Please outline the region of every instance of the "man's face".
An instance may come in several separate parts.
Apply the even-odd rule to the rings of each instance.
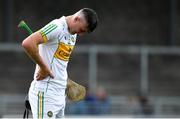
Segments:
[[[79,35],[85,35],[83,34],[87,33],[87,25],[86,20],[82,17],[78,16],[74,18],[72,31],[73,33],[77,33]]]

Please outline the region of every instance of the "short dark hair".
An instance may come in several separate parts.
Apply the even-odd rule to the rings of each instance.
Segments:
[[[95,31],[93,30],[97,27],[98,21],[98,17],[95,11],[89,8],[84,8],[81,10],[84,15],[86,22],[87,20],[88,28],[88,32],[90,32]]]

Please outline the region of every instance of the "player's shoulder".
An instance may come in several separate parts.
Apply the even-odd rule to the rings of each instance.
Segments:
[[[60,27],[65,27],[66,23],[65,22],[65,17],[63,15],[63,17],[55,19],[51,22],[51,23],[56,25]]]

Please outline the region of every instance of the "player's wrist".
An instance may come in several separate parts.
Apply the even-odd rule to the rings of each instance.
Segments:
[[[38,64],[41,69],[47,69],[47,65],[42,61],[41,60]]]
[[[46,65],[39,65],[40,69],[44,70],[48,68],[47,67]]]

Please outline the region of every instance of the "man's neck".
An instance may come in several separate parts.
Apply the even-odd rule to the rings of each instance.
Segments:
[[[71,15],[69,16],[67,16],[65,17],[68,28],[68,30],[70,34],[74,34],[72,33],[70,27],[71,29],[71,25],[72,17],[74,16]]]

